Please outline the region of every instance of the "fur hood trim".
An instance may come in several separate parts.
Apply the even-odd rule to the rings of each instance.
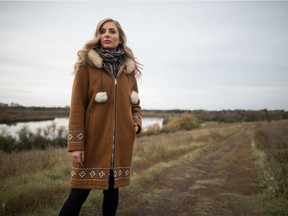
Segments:
[[[102,66],[103,60],[97,52],[92,49],[88,52],[88,57],[93,64],[98,68],[100,69],[104,66]]]
[[[103,67],[103,60],[100,56],[95,50],[91,49],[88,53],[88,57],[89,59],[97,68],[102,69]],[[126,66],[126,73],[128,74],[132,73],[135,69],[136,66],[134,61],[132,59],[128,58],[127,57],[124,63]]]

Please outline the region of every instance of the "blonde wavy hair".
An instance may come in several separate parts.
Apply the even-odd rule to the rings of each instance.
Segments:
[[[121,43],[120,46],[122,46],[127,57],[131,59],[135,62],[136,67],[135,68],[135,73],[138,77],[139,76],[141,75],[142,65],[136,59],[131,49],[126,45],[127,43],[127,38],[119,22],[115,20],[110,18],[106,18],[99,22],[97,26],[96,31],[94,35],[94,38],[86,43],[83,48],[78,51],[77,54],[78,58],[75,64],[74,65],[74,73],[75,73],[85,67],[87,63],[88,53],[91,49],[96,47],[100,45],[100,30],[104,24],[104,23],[109,22],[114,22],[118,30]]]

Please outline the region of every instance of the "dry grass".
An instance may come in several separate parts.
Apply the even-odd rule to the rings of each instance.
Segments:
[[[29,215],[36,211],[46,209],[45,211],[49,212],[47,205],[55,204],[60,197],[67,191],[67,182],[70,175],[69,160],[70,162],[69,156],[67,153],[66,149],[49,149],[45,150],[34,150],[26,152],[7,154],[1,153],[1,181],[0,183],[1,197],[0,201],[3,209],[2,214],[5,215]]]
[[[254,144],[256,148],[255,153],[258,159],[257,164],[261,173],[260,183],[262,188],[270,195],[283,196],[288,200],[288,141],[288,121],[281,122],[274,122],[265,125],[259,128],[254,137]]]
[[[0,176],[2,180],[10,176],[17,176],[26,175],[34,173],[57,166],[60,164],[64,164],[68,165],[70,160],[69,154],[67,154],[67,149],[53,148],[49,148],[45,150],[34,150],[22,152],[16,152],[9,154],[4,153],[0,152],[1,161],[0,166]]]
[[[70,156],[65,149],[55,149],[51,148],[46,150],[35,150],[26,152],[7,154],[1,153],[1,175],[0,188],[1,192],[0,205],[4,204],[0,215],[15,215],[32,216],[40,215],[44,216],[57,215],[60,208],[65,200],[68,190],[68,181],[70,177]],[[204,157],[222,147],[223,147],[222,139],[226,138],[244,126],[240,123],[234,124],[225,124],[205,123],[201,128],[190,131],[180,131],[164,134],[164,133],[152,136],[146,136],[136,139],[134,150],[133,167],[134,172],[131,185],[120,192],[124,196],[144,190],[148,182],[158,181],[154,177],[168,169],[183,164],[187,164],[199,157]],[[102,192],[92,192],[83,207],[81,215],[93,215],[98,212],[101,212],[101,204]],[[197,182],[202,186],[208,183],[223,184],[219,179],[213,179],[206,182]],[[132,203],[125,212],[133,211],[137,207],[137,203]]]
[[[70,156],[65,149],[55,149],[51,148],[46,150],[35,150],[24,152],[8,154],[1,153],[1,197],[0,202],[5,205],[4,212],[5,215],[56,215],[65,199],[68,191],[68,182],[70,175]],[[131,186],[128,190],[137,191],[146,182],[153,180],[153,175],[184,161],[189,161],[197,157],[208,153],[209,143],[212,144],[211,137],[217,138],[221,138],[225,133],[229,133],[229,129],[220,131],[220,128],[205,128],[192,131],[180,131],[173,133],[155,135],[138,138],[135,143],[133,164],[134,170],[134,174]],[[101,193],[92,193],[83,207],[83,213],[87,209],[96,208],[100,208],[99,203],[95,205],[95,200],[101,200]]]

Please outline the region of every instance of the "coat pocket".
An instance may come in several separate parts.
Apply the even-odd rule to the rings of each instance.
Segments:
[[[90,125],[92,121],[93,115],[89,115],[89,113],[86,117],[85,123],[85,127],[86,139],[90,139],[91,137],[91,133],[92,129],[91,126],[93,125]]]

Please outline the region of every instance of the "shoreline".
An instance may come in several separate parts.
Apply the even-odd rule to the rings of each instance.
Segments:
[[[64,117],[69,117],[69,108],[58,108],[52,107],[54,108],[38,107],[0,107],[0,124],[11,124],[20,122],[39,121],[50,120],[54,120],[55,118]]]
[[[152,110],[142,109],[143,117],[154,117],[167,118],[183,114],[191,114],[204,121],[232,122],[249,121],[255,121],[268,120],[266,121],[288,119],[288,111],[283,110],[269,110],[265,109],[257,110],[240,110],[242,109],[228,110],[211,111],[205,110],[182,110],[178,109],[170,110]],[[53,120],[56,118],[70,117],[69,116],[70,107],[20,107],[0,107],[0,124],[11,124],[20,122],[37,121],[49,120]]]

